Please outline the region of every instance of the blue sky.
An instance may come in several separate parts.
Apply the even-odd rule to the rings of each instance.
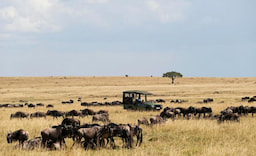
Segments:
[[[131,0],[127,1],[119,0],[25,0],[1,0],[0,7],[0,76],[123,76],[127,74],[131,76],[160,76],[167,71],[177,71],[188,77],[255,77],[256,57],[256,0],[216,0],[212,1],[198,0]]]

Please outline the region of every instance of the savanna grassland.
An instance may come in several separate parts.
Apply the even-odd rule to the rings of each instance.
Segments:
[[[256,102],[252,103],[242,102],[240,97],[256,95],[256,78],[182,78],[175,80],[176,84],[172,85],[170,79],[158,77],[0,77],[0,104],[11,103],[24,104],[20,100],[27,101],[34,104],[38,103],[53,104],[55,109],[64,111],[84,109],[77,100],[80,96],[83,102],[90,102],[94,101],[103,102],[109,102],[117,100],[122,101],[122,92],[126,90],[144,90],[155,94],[148,99],[153,100],[160,98],[167,101],[162,107],[187,107],[191,106],[200,107],[204,106],[213,108],[213,114],[218,114],[222,110],[229,106],[255,106]],[[29,113],[40,111],[46,112],[48,109],[44,107],[38,107],[31,109],[26,107],[22,108],[0,108],[0,155],[48,155],[77,155],[102,155],[106,156],[111,155],[184,155],[240,155],[256,155],[256,117],[246,116],[242,116],[239,123],[234,122],[228,123],[218,124],[216,120],[202,119],[192,119],[188,120],[180,118],[174,121],[169,120],[163,125],[158,125],[151,127],[142,126],[144,138],[141,146],[130,149],[123,149],[121,139],[116,138],[116,144],[120,147],[112,151],[109,147],[98,150],[85,150],[81,148],[70,148],[73,142],[72,139],[66,139],[67,149],[56,151],[50,151],[43,149],[37,149],[32,151],[13,149],[16,143],[8,144],[6,140],[7,131],[13,131],[22,128],[29,131],[30,137],[39,136],[42,130],[52,125],[61,124],[62,118],[54,119],[50,117],[39,119],[14,119],[10,120],[10,114],[20,110]],[[123,110],[122,106],[96,106],[98,107],[89,107],[94,110],[104,109],[109,111],[111,121],[117,123],[126,123],[137,124],[137,119],[144,117],[149,118],[154,115],[160,114],[160,112],[139,112]],[[171,99],[179,99],[188,100],[188,102],[180,104],[169,103]],[[206,104],[198,104],[205,98],[213,98],[215,102]],[[67,101],[73,99],[76,103],[69,105],[63,105],[60,101]],[[80,118],[81,123],[88,123],[92,121],[90,117]],[[102,99],[107,96],[106,100]]]

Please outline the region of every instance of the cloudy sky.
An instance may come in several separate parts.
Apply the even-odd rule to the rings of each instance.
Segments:
[[[168,71],[177,71],[188,77],[192,76],[213,77],[256,77],[256,0],[215,0],[211,1],[201,0],[21,0],[1,0],[0,7],[0,76],[123,76],[127,74],[131,76],[159,76]]]

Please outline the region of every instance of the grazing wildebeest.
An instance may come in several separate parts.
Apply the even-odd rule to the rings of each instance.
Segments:
[[[149,125],[149,124],[148,120],[144,117],[145,118],[138,119],[138,125],[144,124],[145,125]]]
[[[98,121],[102,121],[103,123],[110,122],[109,117],[109,115],[107,114],[95,114],[94,116],[93,114],[92,121],[93,122]]]
[[[226,115],[222,114],[220,115],[218,120],[218,124],[219,123],[226,121],[235,121],[239,122],[240,121],[239,118],[240,116],[236,113],[227,113],[229,114],[224,114]]]
[[[203,117],[205,118],[205,114],[211,114],[212,112],[212,108],[210,107],[203,107],[199,108],[195,108],[195,115],[194,113],[195,117],[198,113],[200,115],[198,117],[200,118],[202,113],[203,113]]]
[[[246,96],[247,97],[243,97],[242,96],[241,101],[245,101],[250,99],[250,97]]]
[[[18,129],[20,130],[17,130],[13,132],[11,132],[7,134],[7,141],[8,143],[12,143],[14,141],[19,141],[19,145],[23,145],[24,141],[28,140],[29,136],[29,132],[22,129]]]
[[[180,111],[181,114],[182,112],[184,119],[187,115],[187,118],[189,118],[189,114],[194,114],[195,112],[195,107],[189,106],[191,107],[186,108],[178,107],[174,109],[179,109]]]
[[[252,113],[252,117],[254,114],[255,112],[256,114],[256,107],[252,106],[248,108],[248,113]]]
[[[96,113],[96,112],[90,109],[82,109],[84,110],[80,110],[84,116],[93,115],[97,114]]]
[[[170,111],[164,111],[160,113],[160,117],[162,117],[165,121],[167,118],[171,118],[174,122],[175,118],[175,113],[169,110]]]
[[[28,108],[35,108],[36,106],[34,104],[30,103],[31,104],[26,103],[25,106],[26,104]]]
[[[80,96],[77,101],[80,102],[82,101]]]
[[[77,110],[72,110],[65,113],[66,118],[67,117],[72,116],[72,118],[75,116],[83,117],[82,112]]]
[[[30,139],[30,140],[24,142],[22,146],[22,148],[22,149],[33,150],[33,149],[41,147],[41,143],[42,141],[41,137],[35,137],[34,139]],[[13,148],[17,149],[15,148],[20,148],[21,146],[19,145],[17,145]]]
[[[132,127],[128,124],[120,124],[110,123],[107,125],[110,129],[111,134],[110,136],[112,137],[111,142],[113,145],[112,147],[114,148],[116,147],[115,144],[113,137],[120,137],[122,139],[123,143],[123,147],[130,148],[132,148],[133,137],[132,139],[134,133],[132,133],[131,128]],[[142,143],[142,139],[141,137],[141,141]]]
[[[46,118],[46,113],[42,112],[34,112],[36,113],[31,113],[30,116],[31,120],[33,118],[39,118],[43,117]]]
[[[127,124],[130,126],[130,132],[132,136],[136,136],[137,140],[136,142],[136,146],[140,146],[143,140],[142,128],[138,127],[140,126],[135,125],[131,125]]]
[[[73,104],[75,102],[72,100],[68,100],[70,101],[63,101],[60,103],[65,104]]]
[[[48,108],[52,108],[55,107],[51,104],[49,104],[45,107]]]
[[[36,106],[44,106],[44,104],[42,103],[37,103]]]
[[[61,124],[62,125],[69,125],[73,127],[74,128],[81,126],[80,125],[80,120],[72,118],[67,118],[63,119],[63,120]]]
[[[54,118],[55,116],[55,118],[59,117],[63,117],[64,119],[65,113],[66,112],[55,110],[48,110],[46,114],[47,115],[52,116]]]
[[[72,127],[71,126],[59,125],[58,126],[54,126],[51,128],[42,130],[41,132],[42,140],[42,147],[47,147],[51,141],[51,143],[57,143],[59,142],[60,143],[60,147],[61,147],[63,142],[66,147],[65,140],[63,140],[67,137],[72,137],[73,131]],[[47,145],[47,146],[44,145],[48,144]]]
[[[156,99],[156,102],[163,103],[165,103],[165,100],[161,99]]]
[[[150,118],[151,125],[156,124],[160,124],[165,123],[165,121],[161,116],[157,115],[158,116],[154,116]]]
[[[19,111],[15,113],[10,115],[10,119],[15,118],[21,118],[19,119],[24,118],[28,118],[29,117],[29,113],[26,113],[24,112]]]
[[[208,99],[205,99],[204,98],[203,103],[209,103],[215,101],[211,98],[206,98]]]
[[[99,111],[95,113],[97,114],[108,114],[108,111],[106,110],[99,110]]]
[[[250,103],[251,102],[255,102],[256,101],[256,97],[255,96],[251,98],[247,101]]]
[[[23,107],[23,104],[13,104],[13,107]]]
[[[73,144],[73,147],[75,143],[80,143],[82,138],[84,138],[85,143],[84,144],[85,150],[89,144],[92,145],[93,148],[95,148],[100,144],[96,144],[99,143],[99,138],[97,138],[97,135],[99,131],[101,128],[101,126],[92,126],[94,127],[86,128],[80,128],[74,131],[74,135],[77,139],[76,140]]]

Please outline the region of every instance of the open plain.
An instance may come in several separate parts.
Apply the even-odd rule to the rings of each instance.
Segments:
[[[256,95],[256,78],[202,78],[198,77],[188,78],[187,77],[176,79],[174,85],[171,84],[171,80],[167,78],[157,77],[0,77],[0,104],[23,104],[26,102],[35,104],[37,103],[50,104],[54,105],[54,109],[62,111],[77,110],[83,109],[88,107],[81,106],[77,100],[80,96],[82,102],[90,102],[97,101],[103,103],[117,100],[122,101],[122,92],[126,90],[144,90],[155,94],[149,97],[149,100],[164,99],[163,107],[190,107],[188,106],[200,107],[204,106],[212,108],[214,114],[218,114],[223,110],[229,106],[255,106],[256,102],[249,103],[246,101],[240,101],[242,97],[247,96],[251,97]],[[160,125],[155,125],[151,127],[142,125],[143,131],[143,142],[141,146],[130,149],[122,148],[122,143],[121,139],[116,138],[117,149],[112,149],[109,147],[98,150],[85,150],[80,147],[71,148],[73,142],[72,139],[66,139],[67,149],[53,151],[42,149],[29,150],[13,149],[17,143],[8,144],[6,140],[7,133],[21,128],[25,130],[29,131],[30,137],[39,136],[42,130],[52,125],[61,124],[62,118],[54,119],[51,117],[36,119],[14,119],[10,120],[10,114],[20,110],[28,113],[32,113],[38,111],[46,112],[49,108],[43,107],[29,108],[24,106],[23,108],[0,108],[0,155],[16,155],[20,156],[37,155],[77,155],[105,155],[103,156],[133,155],[214,155],[218,156],[223,155],[256,155],[256,135],[255,131],[256,123],[256,117],[249,116],[240,116],[240,122],[226,122],[218,125],[217,120],[203,119],[197,119],[193,118],[189,120],[181,118],[176,118],[175,121],[169,120],[164,124]],[[144,117],[148,119],[152,116],[161,114],[157,111],[150,112],[144,111],[140,112],[123,110],[123,106],[91,106],[90,109],[97,110],[108,110],[111,122],[137,124],[137,119]],[[180,104],[169,102],[174,99],[180,99],[189,101]],[[91,117],[79,118],[82,123],[91,123]],[[206,98],[212,98],[215,100],[210,103],[199,103]],[[71,99],[74,100],[74,104],[61,104],[62,101],[67,101]]]

